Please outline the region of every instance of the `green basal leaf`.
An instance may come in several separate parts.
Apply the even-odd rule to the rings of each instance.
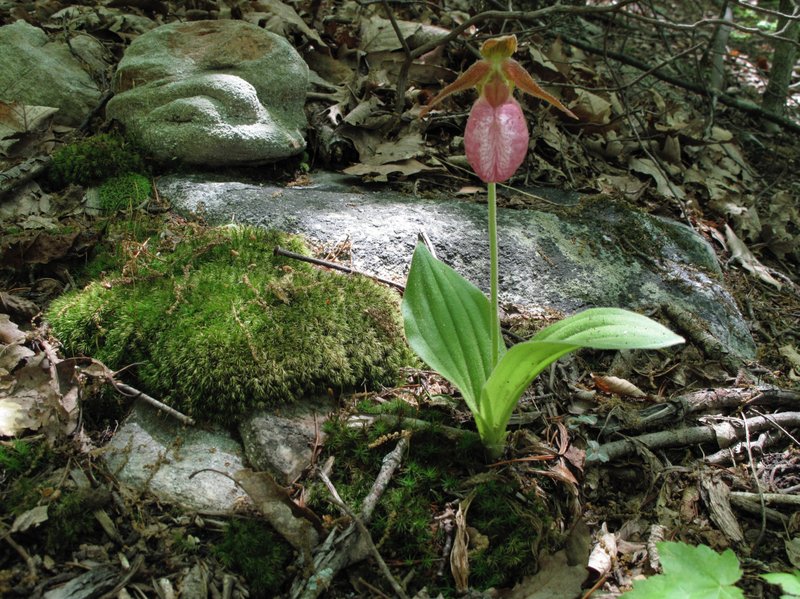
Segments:
[[[634,312],[618,308],[592,308],[571,316],[540,331],[532,340],[539,341],[559,341],[596,349],[657,349],[685,342],[685,340],[654,320]]]
[[[492,367],[489,301],[481,291],[451,268],[434,258],[423,244],[418,244],[413,257],[402,304],[406,336],[411,347],[426,363],[460,390],[469,408],[476,416],[481,389],[491,373]],[[499,347],[499,356],[503,355],[506,347]]]
[[[482,389],[478,410],[484,422],[479,424],[479,431],[487,446],[495,448],[504,442],[506,426],[519,398],[539,373],[551,363],[566,354],[582,347],[598,349],[655,349],[680,343],[685,340],[649,318],[626,310],[614,308],[593,308],[569,317],[541,331],[531,340],[512,347],[499,362]],[[480,429],[482,423],[486,430]]]

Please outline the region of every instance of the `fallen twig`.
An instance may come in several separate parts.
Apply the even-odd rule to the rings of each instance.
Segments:
[[[339,572],[351,564],[363,560],[370,552],[370,548],[355,520],[344,531],[334,529],[320,546],[314,551],[313,572],[310,577],[299,577],[295,579],[289,594],[292,599],[314,599],[325,591]],[[384,457],[381,469],[370,491],[364,500],[358,517],[363,526],[368,524],[379,500],[400,463],[409,443],[408,436],[403,436],[392,451]]]
[[[646,434],[624,440],[605,443],[587,457],[587,462],[612,461],[636,453],[637,447],[644,446],[651,450],[690,445],[697,445],[716,441],[721,448],[728,447],[736,441],[742,441],[746,436],[746,432],[738,419],[716,425],[694,427]],[[786,412],[771,415],[748,418],[747,425],[751,433],[764,431],[775,426],[790,427],[800,426],[800,412]]]
[[[286,250],[276,245],[273,251],[274,255],[287,257],[312,264],[329,268],[352,274],[356,274],[364,276],[398,289],[403,292],[406,286],[378,276],[363,272],[341,264],[307,256]]]
[[[115,381],[113,383],[114,387],[128,397],[135,399],[140,399],[186,424],[191,425],[195,425],[195,419],[185,415],[171,407],[140,391],[126,384]]]
[[[766,405],[772,407],[796,405],[800,400],[800,392],[775,388],[759,387],[741,388],[705,389],[670,399],[666,402],[646,407],[639,411],[634,417],[624,423],[614,421],[604,424],[603,431],[604,436],[624,430],[631,432],[639,432],[660,427],[668,423],[672,423],[689,415],[700,412],[724,409],[735,409],[748,405]]]
[[[395,579],[376,547],[368,530],[361,520],[345,503],[341,498],[332,482],[325,473],[319,470],[317,474],[329,490],[333,498],[332,502],[348,516],[357,526],[362,536],[361,537],[367,544],[382,573],[394,590],[398,597],[403,599],[407,599],[407,595],[403,589]]]

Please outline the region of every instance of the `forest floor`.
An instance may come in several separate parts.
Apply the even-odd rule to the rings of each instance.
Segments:
[[[707,340],[691,339],[684,350],[622,368],[608,356],[586,354],[565,362],[525,400],[542,416],[517,426],[505,462],[477,470],[445,468],[447,475],[500,485],[510,481],[541,499],[551,512],[553,535],[538,549],[551,554],[577,543],[577,553],[606,547],[577,570],[539,558],[539,567],[552,577],[578,578],[578,590],[548,595],[532,569],[513,564],[515,574],[485,596],[536,597],[619,596],[637,576],[653,573],[649,543],[664,538],[735,551],[745,572],[740,584],[749,598],[779,596],[758,574],[800,569],[800,524],[795,496],[800,486],[800,460],[795,433],[800,427],[793,405],[800,399],[800,178],[800,91],[791,96],[783,124],[760,119],[756,105],[765,85],[771,41],[748,31],[734,31],[723,55],[726,81],[718,95],[675,83],[707,80],[704,59],[715,33],[713,3],[662,9],[662,2],[629,4],[623,12],[507,14],[478,19],[446,46],[431,42],[470,18],[470,3],[394,5],[392,15],[417,63],[404,87],[401,115],[394,111],[400,66],[407,56],[381,3],[273,2],[234,4],[240,18],[278,29],[298,46],[327,86],[315,90],[306,106],[313,129],[304,157],[245,175],[295,183],[314,178],[314,169],[340,170],[369,182],[436,197],[478,198],[480,188],[461,157],[461,134],[473,95],[460,94],[420,121],[420,106],[473,61],[478,39],[514,31],[523,48],[516,58],[580,117],[578,125],[561,120],[533,101],[522,101],[532,127],[532,152],[500,200],[508,207],[523,207],[540,201],[519,190],[533,186],[603,194],[687,224],[704,236],[718,253],[726,281],[750,326],[758,348],[755,361],[734,365]],[[109,392],[98,373],[85,369],[63,389],[52,388],[59,375],[26,381],[34,406],[73,400],[80,389],[84,412],[79,434],[62,435],[47,411],[29,413],[33,432],[0,441],[0,596],[38,597],[85,572],[95,571],[94,594],[62,593],[50,597],[233,597],[278,595],[303,574],[278,555],[260,563],[246,552],[271,552],[249,527],[232,532],[225,516],[184,512],[118,486],[97,457],[118,422],[91,414],[93,399]],[[38,317],[49,301],[71,285],[99,238],[96,220],[82,212],[83,188],[51,189],[43,179],[39,188],[51,196],[52,210],[39,218],[57,227],[35,229],[35,244],[8,234],[21,223],[10,216],[1,222],[3,259],[0,287],[0,342],[20,349],[18,360],[0,379],[0,395],[19,387],[30,372],[22,364],[59,363],[58,344]],[[1,23],[23,17],[54,32],[66,22],[52,17],[61,9],[70,9],[69,27],[101,38],[117,58],[137,32],[126,15],[161,20],[231,17],[231,6],[193,2],[193,8],[157,1],[101,4],[0,3]],[[456,594],[450,566],[443,556],[464,496],[456,493],[430,509],[425,527],[434,547],[399,547],[399,538],[421,539],[400,526],[383,552],[391,574],[419,597]],[[349,416],[366,403],[406,402],[417,416],[432,411],[447,414],[446,424],[470,427],[465,409],[430,403],[453,390],[428,372],[410,372],[405,385],[370,396],[341,397],[342,413]],[[586,455],[603,426],[616,425],[631,438],[646,432],[634,421],[669,404],[684,408],[655,423],[672,435],[663,445],[648,447],[645,442],[605,463],[586,464]],[[4,158],[4,172],[32,156],[48,156],[69,141],[111,128],[98,117],[79,132],[53,128],[33,133]],[[397,592],[369,561],[340,575],[328,596],[394,596]],[[736,437],[727,453],[711,441],[686,441],[685,431],[728,422],[747,429],[747,443]],[[344,461],[361,438],[348,438],[321,449],[320,460],[332,454]],[[155,199],[149,206],[178,237],[184,224]],[[399,438],[392,429],[366,470],[370,478]],[[735,17],[749,29],[772,17],[742,10]],[[281,569],[283,590],[257,576],[259,568]],[[408,463],[395,474],[399,485],[414,478]],[[633,398],[626,383],[657,391]],[[611,380],[592,374],[613,369],[626,374]],[[333,529],[335,507],[319,504]],[[154,188],[161,172],[153,166]]]

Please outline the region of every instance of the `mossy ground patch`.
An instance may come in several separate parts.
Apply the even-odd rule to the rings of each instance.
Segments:
[[[185,228],[178,244],[173,236],[157,236],[130,245],[125,262],[81,290],[61,296],[49,307],[48,320],[69,354],[93,356],[113,369],[130,367],[142,388],[198,419],[232,423],[249,410],[293,400],[307,394],[393,384],[400,368],[413,360],[404,342],[396,294],[363,277],[342,276],[272,255],[276,244],[300,252],[307,252],[299,238],[249,227]]]
[[[432,428],[411,434],[408,451],[377,506],[369,527],[373,541],[397,579],[405,579],[410,596],[426,586],[430,596],[457,597],[449,563],[442,562],[447,534],[440,525],[448,509],[457,510],[459,501],[472,496],[466,520],[472,540],[469,548],[470,586],[475,589],[511,587],[523,577],[537,572],[539,552],[552,552],[560,540],[555,525],[557,496],[546,479],[538,486],[529,481],[523,485],[512,469],[487,467],[483,448],[476,435],[467,434],[456,440],[437,430],[437,422],[451,422],[443,413],[428,407],[417,408],[406,404],[393,424],[392,418],[382,418],[367,426],[355,426],[343,415],[326,423],[327,438],[321,461],[329,455],[336,457],[331,478],[342,498],[356,513],[380,470],[383,458],[394,446],[402,425],[401,416],[430,421]],[[336,508],[326,501],[327,491],[315,481],[310,487],[311,507],[329,522],[340,516]],[[380,403],[381,412],[385,414],[386,403]],[[371,582],[379,586],[380,582],[370,578]]]

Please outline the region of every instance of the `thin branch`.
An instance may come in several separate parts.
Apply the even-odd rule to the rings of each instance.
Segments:
[[[700,426],[646,434],[619,441],[615,441],[603,444],[596,451],[595,461],[602,459],[606,461],[613,461],[631,454],[635,453],[638,446],[644,446],[651,450],[692,445],[697,445],[717,441],[721,446],[733,439],[743,440],[748,433],[742,428],[728,427],[723,435],[719,426]],[[786,412],[764,417],[753,417],[748,420],[747,431],[752,432],[758,432],[772,428],[776,423],[782,426],[791,427],[800,426],[800,412]]]
[[[125,396],[134,399],[140,399],[173,417],[185,424],[194,425],[196,420],[182,413],[137,389],[126,384],[112,380],[112,385]]]
[[[595,6],[565,5],[557,4],[533,11],[484,11],[472,17],[442,36],[418,47],[411,52],[411,58],[415,59],[440,46],[458,37],[474,25],[488,21],[518,20],[523,21],[533,21],[549,15],[587,15],[614,12],[627,5],[638,0],[620,0],[613,4],[605,6]]]
[[[382,5],[387,16],[400,43],[405,56],[405,59],[398,75],[397,90],[403,90],[405,93],[408,73],[413,60],[410,49],[390,6],[388,0],[382,0]],[[395,99],[395,114],[402,114],[405,103],[405,96],[398,94]]]
[[[796,20],[800,20],[800,15],[797,11],[792,14],[786,14],[779,11],[763,7],[757,4],[753,4],[739,0],[732,0],[735,5],[755,12],[786,19]]]
[[[361,538],[366,542],[384,577],[392,587],[398,597],[402,599],[409,599],[404,590],[395,579],[379,552],[372,539],[370,533],[362,521],[346,504],[341,498],[333,483],[325,473],[318,471],[317,475],[327,487],[333,498],[331,502],[337,506],[341,510],[355,523],[361,534]]]
[[[393,287],[401,291],[405,291],[405,286],[387,279],[351,268],[338,263],[319,259],[307,256],[286,250],[277,245],[273,251],[274,255],[286,257],[316,265],[337,270],[351,274],[356,274],[364,276]]]
[[[789,22],[780,30],[773,33],[769,33],[757,28],[753,28],[744,26],[718,18],[701,19],[693,23],[679,23],[668,20],[655,18],[625,11],[620,12],[626,16],[638,21],[657,26],[662,26],[670,29],[682,31],[693,31],[711,25],[716,26],[720,25],[729,26],[742,32],[757,36],[774,41],[783,41],[798,44],[797,41],[783,36],[792,20],[797,19],[799,15],[793,15],[789,18]]]
[[[306,578],[305,574],[295,579],[288,596],[293,599],[314,599],[323,593],[338,573],[346,567],[363,559],[371,552],[366,545],[366,540],[358,527],[354,518],[352,524],[343,531],[334,529],[315,551],[312,574]],[[394,450],[385,456],[380,470],[368,494],[363,501],[358,520],[365,525],[369,522],[380,498],[383,494],[408,447],[409,441],[408,436],[404,435],[399,440]]]
[[[800,124],[790,119],[769,113],[754,103],[739,99],[723,93],[718,95],[719,102],[762,119],[775,123],[790,131],[800,133]],[[644,71],[651,71],[653,67],[643,62],[623,54],[601,49],[566,35],[561,35],[562,40],[582,50],[601,56],[606,56],[618,62],[629,65]],[[661,80],[670,84],[695,93],[702,96],[708,96],[709,91],[702,86],[664,73],[656,68],[651,74]]]

